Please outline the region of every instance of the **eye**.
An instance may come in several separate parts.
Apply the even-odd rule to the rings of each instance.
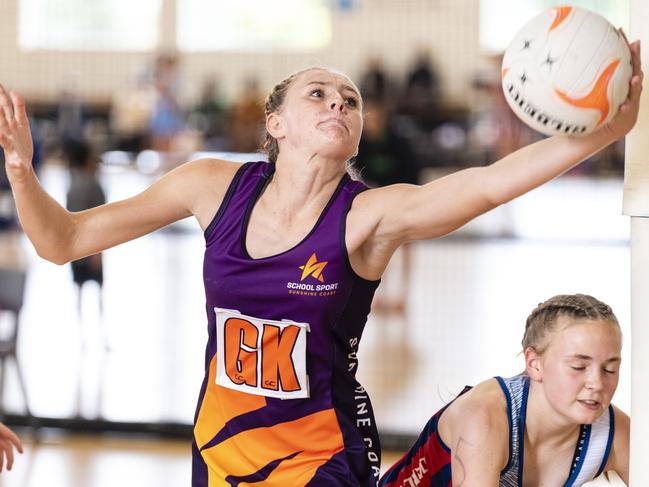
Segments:
[[[583,366],[571,366],[569,367],[573,369],[574,370],[581,371],[585,370],[585,367]]]
[[[614,370],[604,369],[604,372],[608,374],[616,374],[617,372],[617,370]]]
[[[358,100],[354,97],[347,97],[345,101],[350,107],[354,107],[354,108],[358,106]]]
[[[310,92],[310,96],[317,98],[321,98],[323,95],[322,90],[320,89],[315,89]]]

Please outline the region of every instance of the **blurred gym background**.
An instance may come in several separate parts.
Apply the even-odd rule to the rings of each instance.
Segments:
[[[562,2],[538,0],[3,0],[0,4],[0,83],[25,95],[35,139],[37,174],[52,196],[72,210],[132,196],[184,161],[206,156],[242,161],[264,159],[257,151],[262,130],[264,96],[276,82],[304,67],[325,66],[345,72],[359,85],[366,102],[366,127],[356,165],[369,185],[428,181],[464,167],[485,165],[541,137],[525,128],[508,109],[500,90],[500,55],[517,29],[541,10]],[[189,484],[191,425],[203,371],[206,324],[202,278],[203,236],[195,220],[186,220],[76,265],[57,266],[38,258],[18,227],[10,189],[0,170],[0,418],[15,429],[28,445],[11,473],[0,475],[0,485],[9,487],[149,485],[174,486]],[[624,145],[617,143],[551,183],[480,218],[444,239],[410,245],[396,256],[378,293],[359,352],[359,378],[372,398],[386,455],[384,467],[413,440],[431,414],[463,388],[494,375],[514,375],[524,368],[519,346],[526,316],[536,304],[557,293],[587,292],[612,305],[629,336],[628,220],[621,213]],[[616,25],[626,27],[630,16],[627,0],[585,0],[569,2],[600,12]],[[615,403],[629,412],[629,366],[624,366]],[[628,339],[623,358],[629,363]]]

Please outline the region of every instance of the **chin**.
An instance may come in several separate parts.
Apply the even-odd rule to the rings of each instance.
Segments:
[[[605,411],[607,409],[601,406],[596,410],[584,410],[583,406],[577,404],[576,406],[578,409],[576,413],[571,416],[575,419],[577,423],[582,424],[593,424]]]

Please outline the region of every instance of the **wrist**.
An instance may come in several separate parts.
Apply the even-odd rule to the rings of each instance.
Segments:
[[[12,188],[16,188],[27,185],[32,182],[36,178],[35,173],[30,163],[27,167],[17,168],[12,168],[7,165],[5,166],[6,170],[7,178]]]

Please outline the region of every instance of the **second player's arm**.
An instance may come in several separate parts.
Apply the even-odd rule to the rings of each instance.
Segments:
[[[453,486],[474,487],[499,487],[500,473],[507,464],[509,453],[509,427],[506,406],[502,392],[493,379],[479,385],[451,404],[438,422],[439,434],[451,451],[451,469]]]

